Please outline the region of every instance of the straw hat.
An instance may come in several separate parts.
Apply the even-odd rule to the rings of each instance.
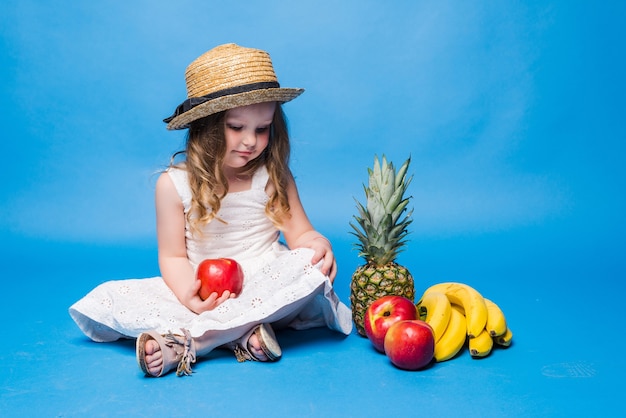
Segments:
[[[261,50],[242,47],[234,44],[226,44],[214,48],[200,56],[187,67],[185,75],[187,90],[187,100],[177,107],[173,115],[164,120],[169,130],[189,128],[190,122],[209,115],[237,107],[270,101],[287,102],[299,96],[305,89],[295,88],[281,88],[276,77],[269,54]]]

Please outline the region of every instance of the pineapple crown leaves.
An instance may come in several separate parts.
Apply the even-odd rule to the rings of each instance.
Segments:
[[[367,202],[365,206],[355,199],[359,215],[354,217],[360,227],[350,223],[359,242],[355,246],[359,251],[359,256],[363,257],[369,262],[379,265],[384,265],[395,260],[407,242],[408,226],[411,222],[412,209],[402,219],[402,214],[406,212],[410,197],[405,199],[404,195],[413,177],[407,177],[407,172],[410,162],[410,156],[396,173],[393,163],[387,161],[383,154],[381,163],[375,156],[373,169],[368,168],[369,180],[369,185],[364,187]]]

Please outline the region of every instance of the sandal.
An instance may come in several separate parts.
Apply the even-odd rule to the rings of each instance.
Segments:
[[[149,377],[160,377],[176,367],[176,376],[189,375],[192,373],[191,364],[196,362],[196,354],[195,345],[190,333],[185,329],[181,329],[184,335],[175,335],[170,332],[164,336],[154,331],[149,331],[141,334],[137,339],[136,348],[136,352],[138,364],[142,371]],[[146,342],[150,340],[155,340],[159,346],[161,350],[163,358],[163,363],[161,369],[157,375],[154,375],[149,372],[145,357],[146,356],[145,349]]]
[[[267,361],[274,362],[281,358],[282,352],[271,325],[267,324],[261,324],[253,328],[238,340],[227,344],[226,347],[232,350],[236,357],[238,362],[243,362],[248,360],[255,361],[262,361],[256,357],[248,350],[248,342],[252,334],[256,335],[261,345],[261,349],[268,359]]]

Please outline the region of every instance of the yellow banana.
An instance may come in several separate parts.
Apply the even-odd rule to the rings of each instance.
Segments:
[[[429,293],[435,291],[446,294],[452,304],[460,305],[463,309],[465,313],[467,330],[467,334],[469,338],[473,338],[479,335],[485,327],[488,315],[487,308],[484,299],[480,293],[470,286],[462,283],[450,282],[434,284],[424,292]]]
[[[501,346],[507,347],[510,346],[512,340],[513,334],[509,327],[503,335],[495,337],[493,339],[495,343]]]
[[[460,351],[464,344],[466,339],[466,330],[467,328],[465,316],[456,309],[451,309],[450,319],[447,327],[441,338],[435,344],[434,357],[437,362],[442,362],[450,359],[456,355]]]
[[[484,329],[479,335],[472,339],[469,339],[469,347],[470,355],[475,358],[487,356],[491,351],[493,347],[494,342],[488,330]]]
[[[505,317],[502,311],[499,306],[490,300],[485,298],[485,303],[487,307],[488,315],[486,324],[486,328],[489,333],[492,337],[500,336],[505,334],[507,329],[507,325]]]
[[[446,295],[440,292],[431,292],[423,295],[421,299],[417,304],[418,311],[420,318],[430,325],[433,329],[435,337],[435,342],[439,341],[445,331],[450,319],[452,307]]]

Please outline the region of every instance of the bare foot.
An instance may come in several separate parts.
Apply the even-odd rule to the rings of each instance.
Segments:
[[[145,361],[150,375],[154,376],[158,376],[162,369],[163,363],[162,353],[157,341],[151,339],[145,342]]]
[[[263,362],[268,361],[268,358],[261,348],[261,344],[256,334],[253,332],[248,341],[248,349],[253,356],[259,361]]]

